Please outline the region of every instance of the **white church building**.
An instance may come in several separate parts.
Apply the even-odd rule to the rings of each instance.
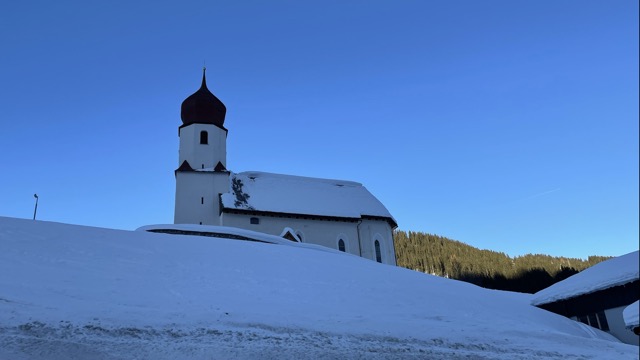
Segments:
[[[393,232],[398,224],[382,203],[361,184],[356,182],[286,175],[254,171],[234,173],[227,169],[226,146],[228,131],[224,126],[226,106],[207,89],[206,75],[203,70],[202,86],[198,90],[183,101],[181,108],[182,123],[179,127],[179,165],[175,171],[176,185],[174,223],[233,227],[281,236],[292,241],[321,245],[387,264],[396,265]]]

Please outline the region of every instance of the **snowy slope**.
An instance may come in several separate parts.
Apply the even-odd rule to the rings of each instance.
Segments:
[[[340,252],[334,249],[312,244],[296,242],[286,239],[282,237],[239,228],[224,226],[205,225],[185,224],[157,224],[139,227],[136,231],[152,231],[160,232],[168,230],[172,230],[190,232],[206,233],[231,235],[230,238],[239,237],[245,238],[251,241],[256,241],[274,244],[307,248],[334,253]]]
[[[586,294],[631,282],[639,279],[640,273],[639,257],[639,252],[637,251],[602,262],[601,262],[549,287],[538,292],[532,297],[532,305],[538,305],[545,304]]]
[[[378,263],[346,254],[312,248],[235,240],[123,231],[0,217],[0,359],[337,359],[365,358],[492,359],[637,359],[637,347],[623,344],[607,334],[582,324],[531,306],[529,295],[487,290],[465,283],[436,277]]]

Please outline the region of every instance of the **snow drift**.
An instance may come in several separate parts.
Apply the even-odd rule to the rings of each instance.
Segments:
[[[566,358],[637,359],[637,347],[623,344],[607,334],[582,324],[531,306],[529,295],[482,289],[473,285],[382,264],[350,255],[316,248],[216,238],[115,230],[0,217],[0,359],[56,359],[81,358],[104,359],[215,359],[250,358],[266,359],[411,358],[452,359],[460,358],[531,359]]]

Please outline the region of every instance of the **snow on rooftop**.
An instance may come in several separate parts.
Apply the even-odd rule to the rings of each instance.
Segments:
[[[349,181],[315,178],[260,172],[243,172],[232,175],[232,182],[239,181],[242,187],[233,189],[228,193],[222,195],[222,203],[225,208],[295,214],[336,217],[357,218],[364,216],[384,217],[396,222],[383,204],[360,183]]]
[[[540,305],[550,303],[583,295],[606,289],[612,287],[625,284],[639,279],[639,252],[636,251],[631,253],[599,263],[534,294],[532,301],[532,305]]]
[[[623,311],[623,316],[625,323],[626,327],[636,327],[640,325],[640,318],[639,314],[640,310],[640,299],[625,308]]]

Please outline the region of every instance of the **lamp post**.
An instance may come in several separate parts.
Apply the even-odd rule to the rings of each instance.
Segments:
[[[36,194],[34,194],[34,198],[36,199],[34,211],[33,220],[37,219],[36,218],[37,209],[38,203],[38,195]]]

